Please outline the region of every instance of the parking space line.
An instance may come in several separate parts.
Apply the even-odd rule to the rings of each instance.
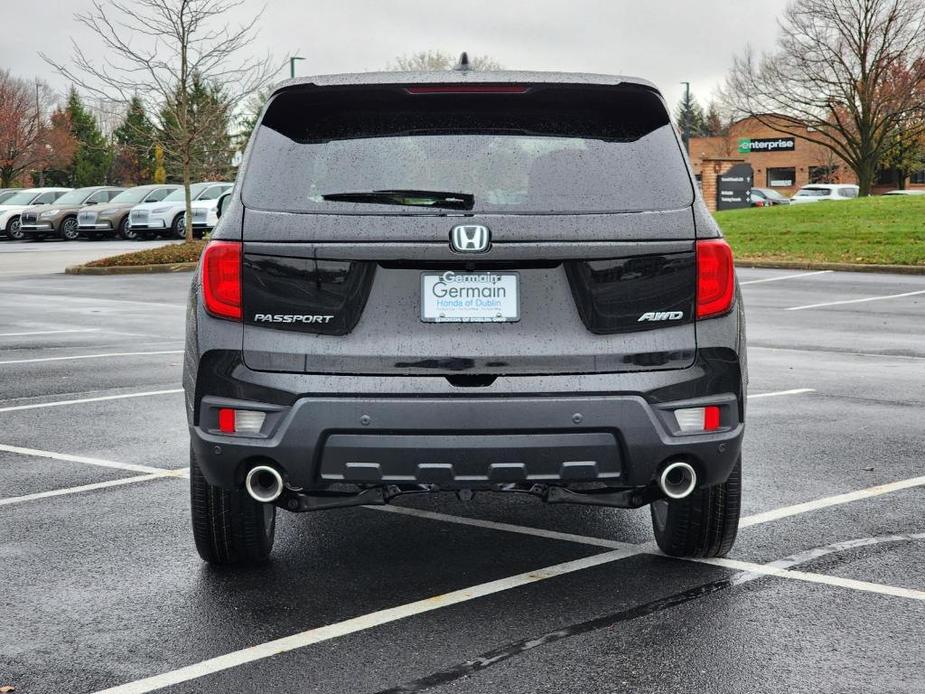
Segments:
[[[773,392],[750,394],[747,397],[749,400],[759,398],[774,397],[779,396],[801,394],[805,393],[816,392],[815,389],[809,388],[800,388],[796,389],[793,389]]]
[[[925,290],[909,292],[899,294],[870,297],[858,299],[844,300],[792,307],[784,309],[788,311],[795,311],[822,307],[860,303],[913,296],[925,294]]]
[[[741,518],[739,524],[740,528],[747,527],[834,506],[852,502],[910,488],[925,485],[925,476],[921,476],[879,485],[855,491],[818,499],[751,515]]]
[[[815,354],[830,354],[846,356],[872,357],[877,358],[901,360],[925,360],[924,356],[891,354],[829,349],[815,348],[776,347],[757,345],[748,345],[748,351],[757,350],[788,352],[797,352]]]
[[[507,532],[511,532],[554,540],[564,541],[613,549],[634,549],[640,552],[641,546],[628,543],[537,528],[517,525],[461,516],[457,516],[408,507],[391,505],[381,506],[364,506],[368,509],[446,522]]]
[[[97,332],[101,329],[66,329],[64,330],[51,330],[35,331],[0,333],[0,338],[7,337],[29,336],[74,333],[82,333]]]
[[[46,451],[3,444],[0,444],[0,452],[5,452],[28,456],[45,458],[70,462],[74,462],[108,468],[125,470],[142,473],[164,474],[171,473],[168,469],[136,464],[126,463]]]
[[[75,360],[106,358],[156,355],[183,354],[183,350],[166,350],[164,351],[126,352],[106,353],[83,355],[38,358],[0,361],[0,365],[8,365]]]
[[[585,634],[613,628],[619,623],[641,618],[697,600],[758,579],[765,575],[745,570],[736,574],[609,614],[596,616],[584,621],[563,626],[539,635],[528,636],[467,658],[463,661],[411,681],[381,690],[376,694],[398,694],[427,691],[439,687],[445,687],[456,681],[483,671],[500,663],[539,647],[544,647],[562,640]],[[767,565],[785,568],[809,561],[820,555],[858,546],[867,546],[884,542],[925,539],[925,533],[913,535],[885,536],[846,541],[815,550],[810,550]]]
[[[14,497],[0,499],[0,506],[22,503],[53,497],[75,494],[112,487],[161,479],[172,479],[189,478],[189,468],[179,468],[177,469],[166,469],[161,472],[116,479],[108,481],[52,490]]]
[[[770,576],[925,602],[925,592],[910,589],[783,568],[772,563],[762,565],[745,561],[722,559],[675,558],[635,545],[625,547],[529,572],[363,615],[333,624],[315,628],[222,655],[171,671],[96,692],[95,694],[144,694],[291,651],[435,610],[559,576],[584,570],[643,554],[657,555],[668,559],[709,565],[744,572],[745,576],[733,577],[734,582],[744,582],[754,576]],[[494,529],[522,532],[521,526],[449,516],[428,512],[410,514],[433,520],[447,520],[464,525],[477,525]],[[536,529],[528,528],[526,534],[537,535]],[[387,507],[366,507],[379,510]],[[575,536],[582,541],[590,538]]]
[[[627,550],[627,557],[642,554],[664,557],[669,559],[717,566],[757,574],[817,583],[874,593],[918,600],[925,600],[925,592],[879,584],[791,570],[780,564],[760,564],[744,561],[721,558],[711,559],[691,557],[685,558],[668,556],[658,550],[650,543],[639,545],[616,543],[592,537],[545,531],[539,531],[535,528],[462,517],[408,508],[403,508],[406,514],[426,519],[480,527],[488,529],[566,540],[588,545],[613,547],[615,544]],[[363,508],[387,511],[389,507],[375,506],[368,506]],[[925,484],[925,478],[921,478],[921,483]]]
[[[148,474],[83,485],[76,487],[65,488],[19,496],[0,499],[0,506],[12,505],[41,499],[78,493],[157,479],[161,479],[175,476],[164,474]]]
[[[773,563],[761,565],[750,562],[723,558],[693,558],[684,560],[763,575],[808,582],[866,592],[921,601],[925,601],[925,591],[922,591],[822,574],[800,571],[777,567]]]
[[[375,612],[259,644],[164,673],[100,691],[94,694],[142,694],[197,679],[212,674],[294,650],[432,611],[556,577],[584,570],[623,559],[630,554],[628,550],[618,549],[484,583]]]
[[[793,279],[831,273],[833,270],[823,270],[821,271],[816,271],[793,274],[753,280],[744,281],[739,283],[741,286],[762,283],[773,282],[783,280]]]
[[[0,407],[0,413],[37,409],[87,403],[115,400],[181,393],[182,389],[171,389],[123,394],[57,401],[5,407]]]

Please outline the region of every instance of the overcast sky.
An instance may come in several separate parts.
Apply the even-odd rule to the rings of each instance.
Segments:
[[[776,20],[787,0],[466,0],[267,0],[258,41],[251,47],[258,53],[270,52],[282,62],[292,52],[308,58],[296,67],[300,75],[383,69],[395,56],[432,48],[489,55],[510,69],[581,71],[638,75],[656,82],[673,106],[682,93],[681,81],[690,81],[695,95],[705,104],[726,73],[733,56],[749,44],[758,49],[771,48],[777,31]],[[90,0],[0,0],[6,29],[0,42],[0,66],[23,78],[41,76],[62,93],[68,85],[48,69],[36,52],[40,49],[63,61],[70,54],[70,37],[82,42],[91,56],[104,57],[92,44],[92,38],[73,19],[73,14],[89,7]],[[245,11],[255,12],[264,3],[246,0]]]

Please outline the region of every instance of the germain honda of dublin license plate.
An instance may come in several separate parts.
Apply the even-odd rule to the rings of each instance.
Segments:
[[[515,272],[462,272],[446,271],[441,273],[427,272],[421,274],[421,319],[426,322],[511,322],[519,320],[519,275]]]

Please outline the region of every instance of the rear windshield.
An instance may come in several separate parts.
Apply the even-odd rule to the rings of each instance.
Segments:
[[[412,192],[451,193],[465,200],[465,210],[499,213],[606,212],[677,209],[693,203],[693,188],[677,139],[659,96],[642,88],[532,86],[519,93],[412,93],[413,88],[333,88],[283,92],[274,98],[256,134],[242,190],[245,205],[259,209],[295,212],[404,214],[445,212],[438,198]],[[393,198],[388,206],[380,200],[345,199],[343,194],[399,190],[408,195]]]
[[[803,188],[798,191],[796,195],[800,197],[824,197],[830,195],[830,190],[825,188]]]

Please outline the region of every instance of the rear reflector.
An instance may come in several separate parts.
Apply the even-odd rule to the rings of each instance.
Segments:
[[[202,281],[204,304],[208,312],[217,317],[235,320],[242,320],[241,289],[241,244],[237,242],[219,241],[211,241],[203,252],[202,273]]]
[[[434,85],[407,87],[406,92],[410,94],[466,94],[481,93],[504,94],[522,94],[528,91],[530,87],[518,85],[467,84],[469,85]]]
[[[235,412],[233,409],[223,408],[219,410],[219,430],[223,433],[235,433]]]
[[[237,410],[229,408],[220,408],[218,417],[219,423],[219,430],[223,433],[259,433],[263,426],[267,413],[260,411]]]
[[[674,413],[679,426],[680,430],[684,432],[707,431],[714,431],[720,427],[720,408],[717,406],[705,406],[707,407],[677,409]]]
[[[696,244],[697,266],[697,318],[702,319],[725,314],[732,308],[735,290],[735,281],[733,259],[731,248],[724,239],[698,240]]]

